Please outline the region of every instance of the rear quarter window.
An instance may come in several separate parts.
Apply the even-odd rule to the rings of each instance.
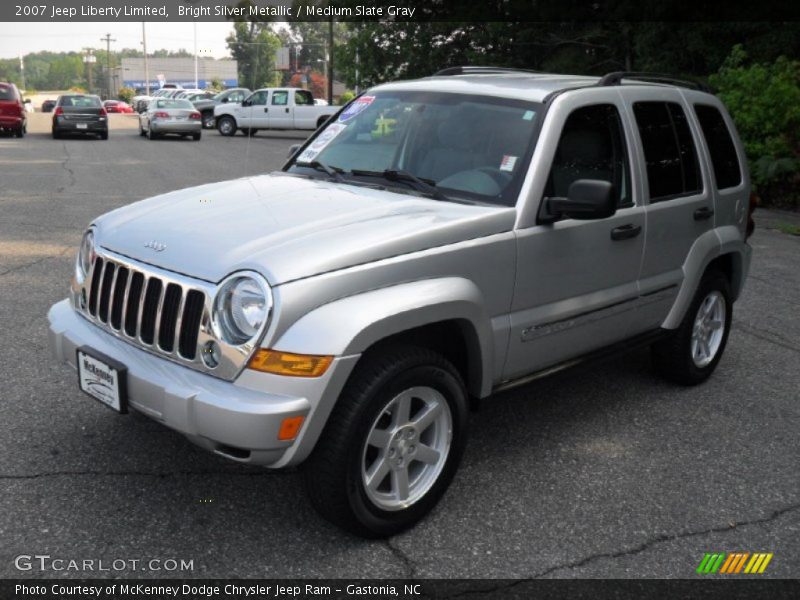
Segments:
[[[720,111],[715,107],[709,105],[695,104],[694,109],[700,125],[709,152],[718,190],[737,186],[742,180],[742,174],[736,150],[731,133]]]

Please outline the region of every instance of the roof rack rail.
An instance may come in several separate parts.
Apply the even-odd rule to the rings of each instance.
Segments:
[[[605,75],[598,81],[597,86],[611,86],[620,85],[623,79],[630,79],[643,81],[647,82],[669,84],[692,89],[709,93],[713,93],[712,89],[707,85],[701,82],[676,78],[666,74],[642,72],[624,71],[610,72]]]
[[[515,68],[488,66],[457,66],[443,69],[433,74],[433,76],[447,76],[473,74],[510,73],[524,73],[533,74],[541,72],[531,70]]]

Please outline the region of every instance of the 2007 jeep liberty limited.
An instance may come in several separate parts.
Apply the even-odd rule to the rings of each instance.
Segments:
[[[352,101],[298,148],[280,172],[191,188],[144,200],[96,218],[85,234],[77,257],[70,296],[49,311],[51,344],[56,358],[77,368],[80,388],[120,412],[134,409],[178,431],[206,449],[237,461],[279,468],[303,463],[312,504],[328,519],[362,536],[387,536],[407,528],[430,511],[449,485],[465,446],[468,398],[481,398],[606,350],[650,343],[656,371],[683,385],[706,380],[719,362],[727,340],[733,305],[740,293],[750,265],[751,198],[744,153],[730,117],[717,97],[685,82],[633,73],[612,73],[601,78],[538,74],[505,69],[456,67],[425,79],[379,85]]]

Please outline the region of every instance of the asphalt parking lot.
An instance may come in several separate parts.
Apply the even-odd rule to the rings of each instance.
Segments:
[[[206,453],[171,431],[139,415],[118,416],[77,390],[75,372],[51,361],[48,350],[46,311],[65,296],[81,232],[95,215],[157,193],[280,168],[289,146],[305,136],[291,132],[229,138],[207,130],[199,143],[187,140],[148,141],[137,136],[135,117],[115,116],[109,141],[50,138],[47,115],[34,115],[26,138],[0,137],[0,347],[4,350],[0,374],[0,577],[105,576],[172,577],[593,577],[692,577],[705,552],[773,552],[774,557],[763,577],[797,577],[800,573],[800,434],[800,238],[779,231],[779,222],[800,223],[798,216],[764,211],[758,213],[751,275],[735,308],[733,328],[724,358],[709,383],[689,389],[675,387],[651,376],[647,352],[638,352],[598,365],[581,367],[492,399],[471,417],[471,438],[460,473],[434,513],[413,530],[387,541],[365,541],[346,535],[318,517],[305,498],[300,475],[245,467]],[[19,572],[13,558],[22,554],[74,559],[192,559],[194,571]]]

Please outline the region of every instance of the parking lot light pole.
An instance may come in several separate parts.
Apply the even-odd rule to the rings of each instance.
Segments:
[[[144,60],[145,84],[145,95],[150,96],[149,70],[148,61],[146,41],[146,37],[145,22],[142,22],[142,40]]]

